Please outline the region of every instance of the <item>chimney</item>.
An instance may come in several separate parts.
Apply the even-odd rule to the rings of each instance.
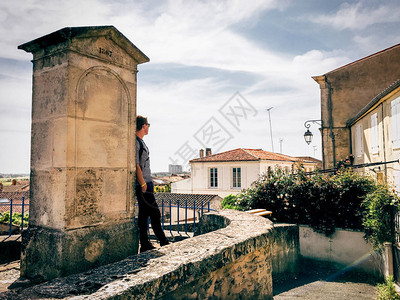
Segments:
[[[203,158],[204,156],[204,149],[200,149],[200,158]]]
[[[3,183],[0,182],[0,192],[2,192],[3,188]]]
[[[212,154],[211,148],[206,148],[206,156],[208,156]]]
[[[17,183],[16,179],[13,179],[12,181],[12,185],[16,185],[16,181]]]

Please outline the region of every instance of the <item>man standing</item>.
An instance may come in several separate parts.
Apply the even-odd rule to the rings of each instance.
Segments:
[[[148,217],[150,217],[152,228],[161,246],[167,245],[169,243],[161,227],[160,220],[161,216],[154,194],[154,188],[151,176],[149,151],[143,140],[143,137],[148,134],[150,125],[145,117],[137,116],[136,121],[136,188],[136,195],[139,206],[138,222],[140,237],[140,253],[156,248],[149,241],[147,229]]]

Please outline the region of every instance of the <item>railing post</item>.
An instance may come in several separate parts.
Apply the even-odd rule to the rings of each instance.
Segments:
[[[172,199],[170,199],[169,204],[169,209],[170,221],[169,225],[170,224],[169,226],[171,235],[172,235]]]
[[[177,233],[180,234],[179,229],[180,224],[179,221],[179,212],[180,206],[179,199],[177,199]]]
[[[195,204],[196,206],[196,202],[197,201],[193,200],[193,234],[195,231],[195,225],[196,217],[195,212],[196,208]]]
[[[14,199],[10,198],[10,214],[9,229],[9,236],[13,235],[12,234],[12,214],[13,200]]]
[[[23,232],[24,216],[24,204],[25,206],[24,198],[26,197],[22,197],[22,206],[21,210],[22,214],[21,221],[21,233]]]
[[[161,202],[162,216],[162,228],[164,231],[164,200],[162,197]]]
[[[185,233],[187,236],[187,208],[188,210],[187,203],[187,197],[185,200]]]

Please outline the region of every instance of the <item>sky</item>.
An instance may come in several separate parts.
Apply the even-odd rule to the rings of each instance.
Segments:
[[[150,58],[150,62],[138,66],[137,114],[147,116],[151,124],[150,133],[144,139],[151,151],[151,166],[153,172],[168,171],[168,164],[181,164],[187,170],[189,160],[198,157],[199,149],[209,147],[213,154],[238,148],[251,148],[277,152],[293,156],[312,156],[321,159],[321,139],[317,123],[310,128],[315,137],[309,146],[304,142],[305,120],[320,120],[320,88],[311,77],[324,74],[346,64],[400,43],[400,12],[398,0],[323,1],[319,0],[213,0],[193,1],[173,0],[168,1],[100,0],[0,0],[0,173],[30,173],[30,141],[32,86],[32,55],[16,48],[17,46],[65,27],[113,25],[144,53]]]

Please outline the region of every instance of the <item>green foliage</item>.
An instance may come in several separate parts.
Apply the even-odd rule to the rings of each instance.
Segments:
[[[20,226],[22,222],[22,214],[20,213],[13,213],[12,218],[12,223],[13,225]],[[0,215],[0,222],[5,223],[9,223],[10,221],[10,212],[8,211],[4,212]],[[24,228],[27,227],[28,227],[28,223],[29,215],[27,212],[24,216],[23,221],[24,219]]]
[[[275,222],[285,222],[309,225],[317,231],[330,235],[334,232],[336,227],[352,229],[363,229],[363,210],[361,204],[366,195],[375,189],[375,183],[372,178],[364,176],[349,169],[345,169],[332,176],[319,174],[312,176],[308,176],[300,164],[296,173],[278,169],[263,175],[248,189],[243,191],[232,200],[225,202],[234,208],[238,206],[242,210],[248,210],[254,208],[264,208],[273,212],[271,219]]]
[[[231,195],[226,196],[223,200],[221,204],[223,209],[231,209],[240,210],[244,210],[244,208],[240,206],[237,205],[237,198],[235,195],[229,194]]]
[[[391,226],[392,222],[391,220],[398,209],[399,199],[397,195],[392,191],[391,191],[387,185],[378,185],[376,189],[367,195],[363,204],[365,211],[363,222],[365,229],[365,237],[371,242],[375,248],[379,248],[385,242],[394,242],[394,235]]]
[[[392,276],[388,276],[388,277],[385,281],[385,283],[379,284],[377,285],[378,293],[377,300],[400,300],[400,296],[396,291],[395,285]]]
[[[171,184],[168,184],[164,186],[158,186],[158,185],[154,187],[154,193],[171,193]]]

